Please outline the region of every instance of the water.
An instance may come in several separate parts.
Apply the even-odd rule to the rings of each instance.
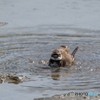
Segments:
[[[58,0],[54,1],[48,0],[50,1],[42,0],[28,0],[30,1],[24,0],[14,0],[16,1],[10,0],[9,2],[6,0],[0,0],[0,22],[7,22],[8,24],[4,26],[0,26],[0,72],[24,75],[30,78],[28,81],[19,84],[7,83],[0,84],[0,98],[3,100],[17,100],[20,98],[23,100],[31,100],[35,98],[44,97],[48,97],[52,96],[56,94],[61,94],[70,92],[74,91],[83,92],[100,92],[100,77],[99,79],[100,73],[100,34],[100,17],[99,19],[100,13],[100,1],[96,0],[95,1],[85,0],[78,1],[74,2],[74,0],[66,1],[67,0],[62,1]],[[48,65],[48,59],[49,61],[51,51],[56,48],[59,48],[60,45],[66,45],[70,47],[70,54],[76,46],[79,46],[79,50],[76,54],[76,59],[74,64],[69,68],[62,68],[56,72],[52,71]]]

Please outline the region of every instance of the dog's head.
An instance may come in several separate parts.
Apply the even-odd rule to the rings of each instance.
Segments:
[[[65,55],[64,56],[65,52],[69,52],[69,47],[63,46],[62,45],[60,49],[56,49],[52,51],[51,56],[49,62],[49,66],[54,67],[60,67],[62,64],[63,55],[64,57]]]
[[[60,65],[60,61],[62,60],[62,56],[61,52],[57,49],[56,49],[52,51],[49,64],[50,64],[51,67],[59,67]]]

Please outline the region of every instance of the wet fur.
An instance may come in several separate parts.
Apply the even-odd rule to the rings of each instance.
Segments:
[[[62,58],[58,63],[58,67],[63,67],[69,65],[70,65],[74,62],[75,58],[75,54],[78,49],[78,47],[76,47],[72,53],[73,54],[69,54],[69,50],[70,52],[69,47],[63,46],[59,46],[62,48],[53,50],[51,54],[57,54],[61,53],[62,57]],[[49,66],[53,67],[51,65],[52,60],[51,58],[49,61]],[[55,62],[56,62],[56,61],[55,60]]]

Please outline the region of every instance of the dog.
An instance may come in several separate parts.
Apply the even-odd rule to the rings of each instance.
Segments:
[[[72,65],[73,61],[74,63],[75,58],[75,54],[78,49],[78,46],[76,47],[72,53],[73,54],[69,54],[70,49],[69,51],[70,48],[67,46],[60,46],[61,48],[60,49],[56,49],[52,51],[51,56],[49,62],[49,66],[52,67],[64,67],[70,65],[68,66]]]

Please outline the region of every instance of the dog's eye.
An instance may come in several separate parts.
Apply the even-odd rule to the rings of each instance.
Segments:
[[[58,54],[58,57],[61,57],[61,54]]]

